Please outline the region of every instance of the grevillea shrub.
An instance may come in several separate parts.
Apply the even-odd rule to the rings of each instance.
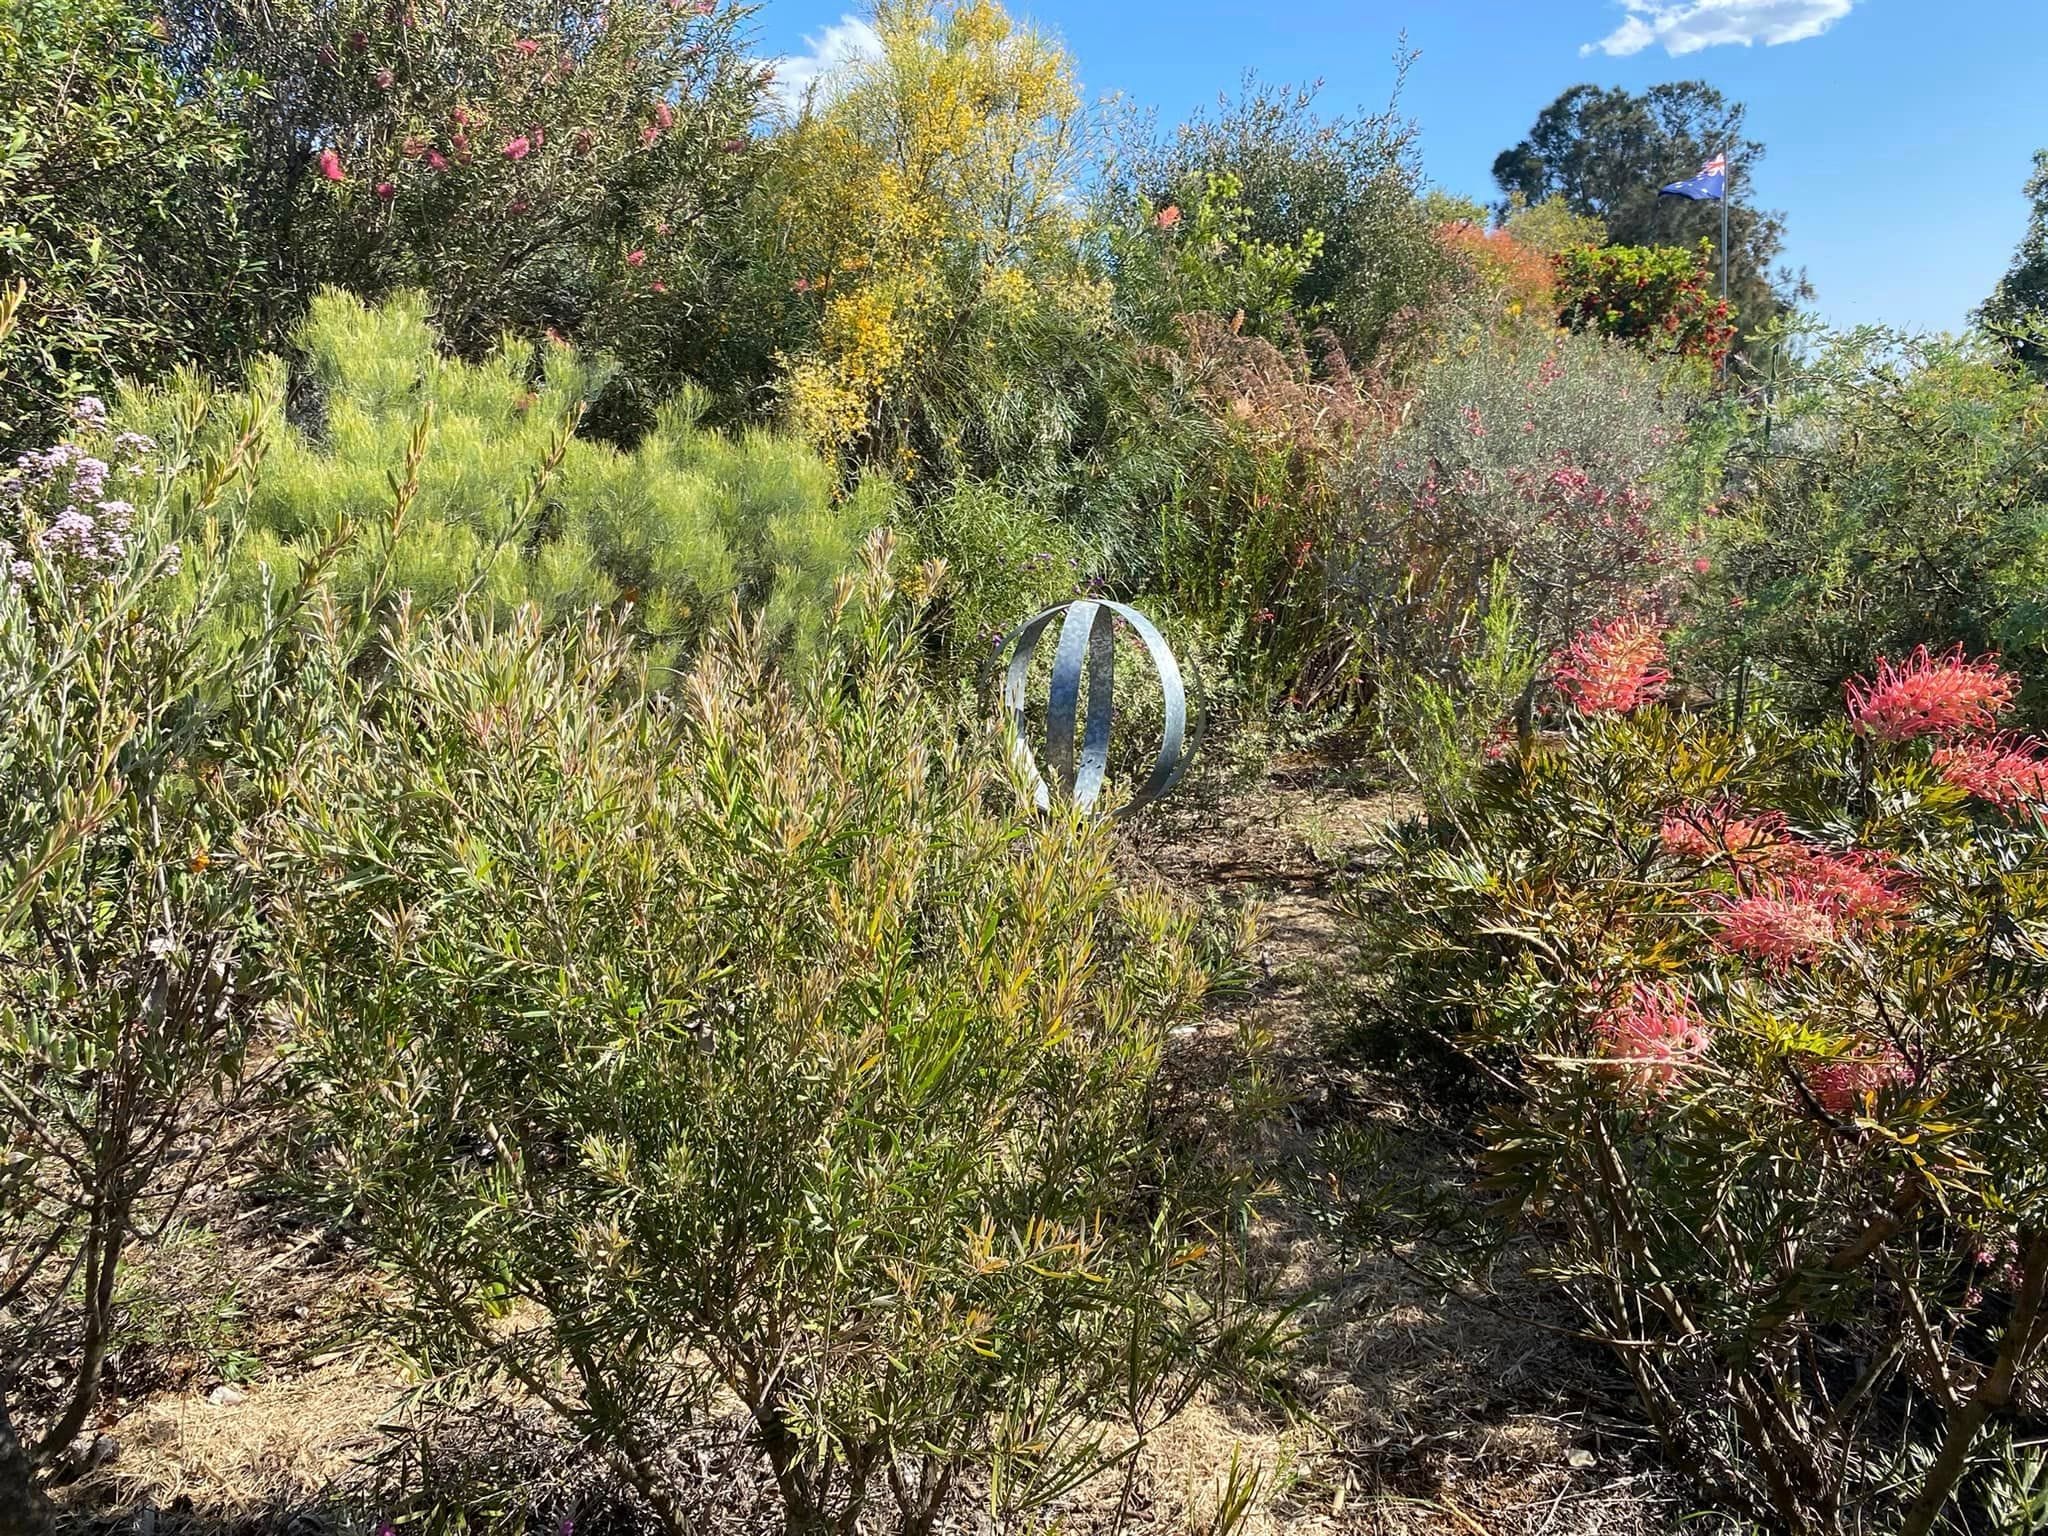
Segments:
[[[1561,325],[1574,330],[1588,330],[1631,342],[1655,355],[1697,359],[1716,369],[1724,362],[1737,334],[1729,305],[1714,295],[1712,247],[1705,240],[1697,250],[1679,246],[1601,246],[1570,249],[1555,258],[1555,296]]]
[[[1977,1481],[1992,1432],[2017,1425],[2047,1383],[2048,1185],[2048,747],[2001,731],[2015,687],[1993,662],[1921,652],[1877,664],[1829,720],[1803,730],[1766,711],[1740,734],[1657,701],[1655,630],[1611,625],[1570,649],[1561,730],[1507,744],[1451,815],[1398,832],[1351,905],[1390,983],[1390,1028],[1450,1042],[1469,1064],[1487,1209],[1472,1216],[1484,1231],[1525,1243],[1615,1355],[1668,1448],[1715,1496],[1777,1529],[1922,1532],[1989,1496]]]
[[[886,541],[877,539],[823,656],[790,674],[771,671],[750,625],[722,639],[675,694],[650,694],[625,637],[602,624],[555,644],[534,619],[400,624],[377,696],[300,775],[294,860],[301,892],[278,917],[304,964],[294,1060],[327,1151],[321,1172],[402,1284],[412,1348],[436,1376],[508,1379],[559,1413],[582,1443],[614,1463],[675,1535],[701,1528],[702,1478],[678,1437],[736,1399],[774,1473],[790,1530],[851,1532],[880,1505],[904,1531],[929,1532],[956,1482],[968,1481],[1002,1513],[1035,1503],[1102,1467],[1256,1340],[1231,1300],[1234,1199],[1227,1180],[1179,1166],[1161,1143],[1153,1096],[1168,1030],[1194,1016],[1213,977],[1188,909],[1113,878],[1106,830],[1073,817],[1034,818],[998,771],[1007,756],[916,684],[914,613],[889,596]]]
[[[320,420],[307,431],[288,420],[289,379],[281,362],[263,361],[242,401],[213,403],[217,419],[251,408],[260,419],[268,451],[236,495],[244,532],[233,552],[229,607],[247,617],[259,609],[268,580],[298,570],[335,532],[382,518],[393,469],[410,463],[419,483],[415,502],[390,554],[392,588],[433,609],[466,597],[504,613],[530,599],[552,620],[577,620],[592,607],[620,608],[631,631],[665,661],[686,653],[733,598],[764,614],[769,635],[788,641],[818,630],[837,577],[854,563],[862,538],[888,511],[889,488],[879,481],[843,494],[831,465],[791,438],[756,431],[732,438],[697,426],[694,396],[674,399],[630,454],[575,431],[594,378],[570,347],[552,345],[541,355],[515,340],[479,364],[443,355],[419,295],[401,295],[375,308],[331,290],[317,299],[297,338]],[[122,412],[152,429],[204,388],[191,380],[123,402]],[[342,558],[332,580],[351,599],[383,568],[361,549]]]
[[[260,623],[224,652],[211,617],[223,580],[221,543],[210,538],[174,543],[167,487],[180,483],[178,517],[189,527],[223,512],[261,449],[253,414],[231,424],[223,447],[195,454],[196,420],[169,422],[161,442],[113,433],[96,401],[85,398],[65,439],[24,454],[0,484],[0,809],[0,1181],[0,1528],[23,1530],[36,1485],[64,1475],[75,1439],[101,1424],[103,1369],[124,1341],[123,1266],[132,1246],[164,1232],[186,1191],[203,1178],[241,1082],[243,1058],[283,962],[261,917],[261,828],[341,686],[328,658],[349,653],[346,610],[315,598],[337,549],[304,563],[297,586],[274,586]]]

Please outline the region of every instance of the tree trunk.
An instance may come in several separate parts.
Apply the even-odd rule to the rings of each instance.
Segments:
[[[0,1392],[0,1536],[41,1536],[49,1529],[50,1510],[35,1483],[32,1466],[25,1447],[21,1445],[13,1428],[4,1392]]]

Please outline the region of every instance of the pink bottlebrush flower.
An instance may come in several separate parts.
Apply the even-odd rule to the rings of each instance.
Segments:
[[[1155,220],[1156,226],[1163,230],[1170,230],[1176,227],[1181,219],[1181,212],[1176,205],[1169,205],[1159,211]]]
[[[1576,709],[1585,714],[1624,714],[1661,697],[1670,677],[1663,665],[1666,655],[1662,628],[1649,621],[1629,615],[1580,633],[1566,650],[1553,658],[1556,683]]]
[[[537,40],[529,38],[521,38],[515,41],[514,46],[521,54],[531,56],[537,52],[540,46]]]
[[[1998,738],[1964,742],[1936,749],[1933,764],[1946,782],[2003,810],[2048,805],[2048,751],[2037,739]]]
[[[1830,1115],[1847,1115],[1864,1106],[1867,1098],[1889,1087],[1910,1082],[1913,1076],[1907,1063],[1893,1047],[1886,1046],[1874,1053],[1814,1062],[1802,1068],[1799,1075],[1816,1102]]]
[[[667,287],[665,283],[657,279],[650,283],[650,288],[652,292],[659,294],[667,293]]]
[[[1631,982],[1618,1003],[1597,1021],[1594,1027],[1606,1071],[1645,1097],[1661,1095],[1679,1083],[1686,1069],[1703,1055],[1711,1042],[1711,1032],[1685,988],[1673,982]]]
[[[628,253],[624,258],[627,265],[631,267],[638,268],[644,265],[646,258],[645,249],[637,249]]]
[[[1997,716],[2012,706],[2016,693],[2016,682],[1999,668],[1995,656],[1966,660],[1959,646],[1937,658],[1921,645],[1901,664],[1880,657],[1876,680],[1857,679],[1847,686],[1847,710],[1859,731],[1896,743],[1925,736],[1952,737],[1995,728]]]
[[[1712,569],[1712,563],[1710,559],[1703,557],[1698,557],[1692,562],[1693,570],[1698,574],[1709,574]]]
[[[345,172],[338,152],[332,148],[324,148],[317,154],[316,161],[319,172],[327,181],[339,183],[345,179]]]
[[[531,142],[524,134],[511,138],[505,145],[502,152],[506,158],[515,162],[522,161],[531,153]]]
[[[1710,804],[1684,807],[1666,814],[1660,823],[1659,836],[1666,853],[1707,863],[1724,858],[1738,865],[1752,865],[1768,859],[1782,845],[1785,835],[1784,817],[1774,812],[1751,816],[1738,815],[1730,801],[1723,799]]]
[[[1720,926],[1716,942],[1729,951],[1759,960],[1776,969],[1811,962],[1835,943],[1838,935],[1837,917],[1827,904],[1790,882],[1776,889],[1724,900],[1715,915]]]
[[[381,201],[391,201],[395,196],[395,184],[388,180],[377,182],[375,189],[375,194]]]
[[[674,121],[674,111],[666,101],[656,101],[653,110],[655,120],[659,127],[665,130],[671,127]]]
[[[444,172],[448,169],[449,163],[446,157],[439,150],[430,150],[427,155],[427,160],[431,169],[436,172]]]

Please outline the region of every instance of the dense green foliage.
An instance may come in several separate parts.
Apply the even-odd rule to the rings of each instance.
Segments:
[[[1563,252],[1557,259],[1556,299],[1562,325],[1628,340],[1651,352],[1699,359],[1718,368],[1736,339],[1728,305],[1714,296],[1711,248],[1703,242],[1699,250],[1623,246],[1581,247]]]
[[[11,334],[0,350],[0,450],[14,451],[49,441],[77,395],[107,388],[118,371],[160,372],[182,361],[225,367],[257,337],[256,318],[270,275],[259,270],[260,243],[247,224],[236,190],[241,143],[220,107],[227,94],[248,85],[213,72],[179,73],[164,67],[147,14],[122,0],[6,0],[0,7],[0,294],[27,284]]]
[[[820,663],[779,678],[746,624],[703,658],[674,710],[646,690],[626,638],[598,625],[557,646],[537,624],[397,627],[381,694],[300,779],[288,937],[305,958],[297,1051],[333,1149],[336,1186],[407,1283],[415,1353],[428,1368],[507,1378],[558,1409],[586,1442],[613,1455],[674,1536],[694,1529],[691,1484],[661,1448],[725,1391],[744,1404],[794,1530],[854,1531],[871,1496],[890,1498],[904,1531],[931,1531],[954,1479],[978,1470],[999,1510],[1037,1503],[1104,1466],[1239,1354],[1232,1302],[1202,1252],[1235,1231],[1227,1183],[1210,1196],[1168,1165],[1146,1115],[1169,1026],[1194,1015],[1210,982],[1187,911],[1112,879],[1106,830],[1067,814],[1045,823],[986,793],[991,761],[917,684],[910,617],[889,604],[887,549],[878,544]]]
[[[550,345],[542,356],[513,339],[479,364],[441,356],[417,294],[372,309],[344,293],[319,296],[296,338],[321,413],[317,432],[287,422],[285,366],[273,359],[255,367],[247,396],[211,406],[222,430],[252,414],[267,450],[240,493],[245,532],[235,547],[229,599],[243,615],[259,607],[268,581],[291,576],[336,534],[377,519],[395,470],[416,484],[416,495],[389,555],[395,587],[429,608],[466,598],[500,614],[531,600],[553,621],[619,606],[631,630],[672,661],[738,600],[759,613],[775,639],[817,629],[836,579],[849,568],[865,533],[884,519],[891,499],[880,482],[842,496],[830,465],[799,441],[757,430],[732,439],[697,427],[698,399],[675,398],[630,454],[574,433],[594,380],[567,346]],[[129,417],[154,432],[205,388],[190,379],[128,402]],[[361,551],[342,559],[333,582],[346,599],[363,592],[381,568]]]

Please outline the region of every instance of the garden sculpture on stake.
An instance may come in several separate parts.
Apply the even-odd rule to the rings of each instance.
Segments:
[[[1159,681],[1164,707],[1162,741],[1149,776],[1116,814],[1128,815],[1162,797],[1177,784],[1194,752],[1186,739],[1187,705],[1178,662],[1158,630],[1143,614],[1125,604],[1099,599],[1081,599],[1040,612],[1024,623],[1005,644],[1009,654],[1003,700],[1014,731],[1014,753],[1039,808],[1049,809],[1055,793],[1086,811],[1094,806],[1103,789],[1111,741],[1116,620],[1127,623],[1143,645]],[[1065,614],[1053,658],[1046,722],[1046,757],[1050,786],[1026,740],[1026,690],[1039,639],[1053,620]],[[1077,752],[1076,734],[1085,660],[1087,703]]]

